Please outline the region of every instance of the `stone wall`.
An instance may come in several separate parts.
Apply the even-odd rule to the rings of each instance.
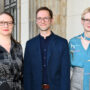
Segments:
[[[30,17],[30,22],[29,20],[30,24],[30,28],[29,26],[30,30],[30,37],[32,37],[36,35],[37,33],[38,35],[38,32],[35,21],[36,9],[42,6],[46,6],[50,8],[53,12],[54,16],[54,22],[52,27],[52,31],[60,36],[65,37],[66,37],[66,15],[67,11],[66,13],[67,4],[67,0],[30,0],[30,6],[29,4],[30,13],[29,11]]]
[[[0,12],[4,11],[4,0],[0,0]]]

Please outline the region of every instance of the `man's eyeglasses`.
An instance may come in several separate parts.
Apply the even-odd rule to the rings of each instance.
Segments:
[[[89,23],[90,21],[90,19],[82,19],[84,22]]]
[[[10,26],[14,24],[12,21],[4,22],[6,21],[0,21],[0,26],[4,26],[6,23],[9,27]]]
[[[35,19],[38,21],[36,22],[41,22],[42,20],[46,22],[47,22],[52,18],[48,17],[44,17],[44,18],[39,17]]]

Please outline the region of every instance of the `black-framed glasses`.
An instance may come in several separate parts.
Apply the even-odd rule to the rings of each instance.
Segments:
[[[90,19],[82,19],[84,22],[89,23],[90,21]]]
[[[0,21],[0,26],[5,26],[5,24],[9,26],[13,25],[14,23],[11,21]]]
[[[42,20],[46,22],[48,22],[51,18],[50,17],[46,17],[42,18],[40,17],[38,17],[36,18],[37,22],[41,22]]]

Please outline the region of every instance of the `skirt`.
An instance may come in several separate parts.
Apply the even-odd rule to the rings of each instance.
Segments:
[[[70,86],[71,89],[69,90],[83,90],[83,77],[84,69],[79,67],[74,67],[72,72],[71,81],[71,88]]]

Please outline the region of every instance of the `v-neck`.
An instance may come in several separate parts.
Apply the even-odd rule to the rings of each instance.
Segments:
[[[88,49],[85,49],[82,43],[81,38],[80,41],[80,45],[83,51],[87,52],[89,48],[89,44],[87,48]]]

